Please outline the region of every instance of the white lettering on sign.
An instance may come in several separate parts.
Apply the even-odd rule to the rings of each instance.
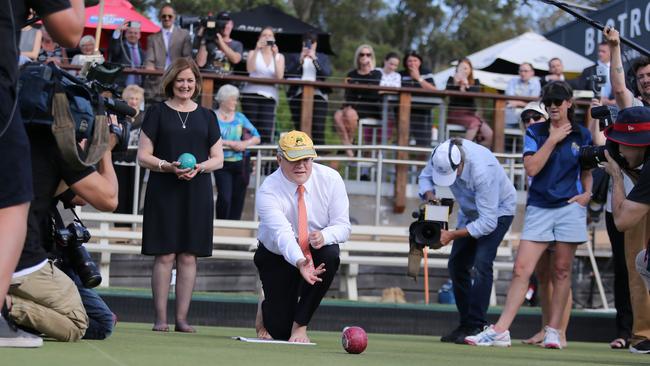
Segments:
[[[617,18],[619,22],[619,31],[621,36],[624,37],[626,36],[625,27],[625,21],[628,17],[629,16],[625,13],[620,13]]]
[[[630,15],[631,15],[630,20],[630,37],[633,38],[641,35],[640,23],[641,15],[641,10],[637,8],[631,10]]]
[[[645,11],[645,18],[644,16],[645,22],[645,30],[649,32],[650,32],[650,3],[647,4]]]

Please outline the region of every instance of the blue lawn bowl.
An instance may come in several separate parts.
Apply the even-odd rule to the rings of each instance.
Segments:
[[[196,163],[196,158],[190,153],[184,153],[179,156],[177,160],[180,164],[179,168],[182,169],[192,169],[195,167]]]

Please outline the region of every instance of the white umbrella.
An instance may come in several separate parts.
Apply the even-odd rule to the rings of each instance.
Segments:
[[[475,69],[502,72],[501,70],[493,70],[498,67],[497,63],[501,60],[511,63],[515,65],[515,69],[508,71],[516,72],[516,67],[523,62],[530,62],[536,70],[548,71],[548,61],[552,58],[557,57],[561,59],[563,63],[565,72],[579,73],[586,68],[593,65],[594,62],[567,48],[555,43],[540,35],[533,32],[528,32],[516,37],[496,44],[468,56],[472,63]]]
[[[540,35],[533,32],[528,32],[514,38],[496,44],[468,56],[473,65],[475,78],[479,78],[482,85],[488,86],[503,91],[510,79],[516,76],[518,65],[524,62],[530,62],[536,70],[548,71],[548,61],[556,56],[562,60],[565,72],[574,73],[579,73],[587,67],[592,66],[594,62],[573,51],[551,41]],[[434,76],[437,86],[444,88],[448,77],[453,75],[455,68],[453,67],[435,74]]]

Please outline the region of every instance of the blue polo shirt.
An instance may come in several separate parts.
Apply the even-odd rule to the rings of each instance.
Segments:
[[[580,177],[579,150],[581,146],[592,145],[592,139],[589,130],[582,126],[572,122],[572,132],[555,147],[541,171],[533,178],[529,189],[527,205],[544,208],[557,208],[567,205],[569,199],[580,193],[575,177]],[[536,153],[543,145],[549,137],[550,122],[542,122],[530,126],[525,132],[523,157]]]

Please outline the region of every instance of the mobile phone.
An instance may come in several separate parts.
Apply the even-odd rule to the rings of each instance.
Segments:
[[[311,49],[312,45],[312,41],[310,40],[306,40],[304,46],[305,48],[310,49]]]
[[[128,27],[139,28],[141,28],[141,23],[138,21],[130,21],[127,23]]]
[[[275,42],[274,40],[267,40],[266,45],[270,47],[274,46]]]

